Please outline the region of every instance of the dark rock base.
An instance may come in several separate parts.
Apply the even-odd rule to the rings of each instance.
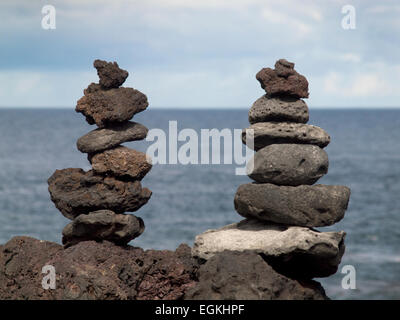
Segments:
[[[93,241],[81,242],[67,249],[55,243],[37,240],[29,237],[15,237],[0,248],[0,299],[55,299],[59,300],[69,299],[124,300],[128,299],[147,300],[173,300],[182,298],[186,290],[195,284],[194,274],[197,268],[195,261],[191,259],[190,248],[186,245],[181,245],[175,252],[165,250],[161,251],[151,250],[146,251],[142,249],[129,246],[120,247],[106,241],[100,243]],[[51,265],[55,267],[56,275],[56,289],[50,289],[46,290],[42,288],[42,280],[45,275],[41,273],[44,265]]]
[[[81,300],[85,299],[106,300],[153,300],[204,299],[259,299],[263,300],[280,299],[327,299],[323,289],[318,282],[293,280],[274,271],[258,254],[247,252],[242,253],[226,251],[216,255],[199,268],[198,262],[191,257],[190,247],[182,244],[175,251],[161,250],[146,250],[130,246],[119,247],[108,241],[99,242],[91,241],[81,242],[64,250],[61,245],[28,237],[14,237],[4,245],[0,245],[0,299],[57,300]],[[47,275],[41,273],[44,265],[53,265],[56,272],[56,289],[42,289],[42,278]]]
[[[321,300],[327,299],[325,292],[321,285],[315,281],[299,281],[288,278],[278,273],[270,266],[266,263],[260,255],[250,252],[243,252],[225,251],[209,259],[198,271],[199,281],[196,286],[188,290],[186,294],[186,299],[197,299],[204,300],[208,299],[217,300]]]

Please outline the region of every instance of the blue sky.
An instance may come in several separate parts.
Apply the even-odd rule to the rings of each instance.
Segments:
[[[310,83],[310,98],[306,101],[310,107],[400,107],[400,5],[400,1],[278,0],[130,0],[55,0],[51,1],[29,0],[1,0],[0,8],[0,106],[13,107],[41,106],[46,107],[74,107],[86,85],[98,79],[92,63],[95,58],[116,61],[131,73],[125,85],[134,87],[147,94],[152,107],[249,107],[263,92],[254,76],[262,67],[273,66],[276,59],[285,58],[296,63],[296,69],[307,77]],[[41,28],[42,6],[50,4],[56,8],[56,30],[45,30]],[[344,30],[341,25],[343,15],[340,9],[348,3],[356,8],[356,30]]]

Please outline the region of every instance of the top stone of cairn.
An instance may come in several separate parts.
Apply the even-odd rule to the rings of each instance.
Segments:
[[[107,62],[102,60],[96,59],[93,64],[96,69],[100,80],[99,83],[102,89],[108,89],[117,88],[122,85],[125,81],[129,74],[128,71],[122,69],[118,66],[117,62]]]
[[[308,82],[306,78],[293,69],[295,64],[284,59],[280,59],[275,64],[275,69],[267,68],[263,68],[257,73],[256,78],[260,83],[262,88],[266,91],[267,95],[271,96],[290,96],[298,98],[308,98],[309,94],[308,89]]]

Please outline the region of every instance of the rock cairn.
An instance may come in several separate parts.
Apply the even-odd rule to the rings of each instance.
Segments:
[[[294,279],[311,279],[317,277],[326,277],[336,272],[344,251],[345,232],[320,232],[312,228],[332,225],[343,218],[349,202],[350,189],[344,186],[322,185],[312,185],[328,172],[328,157],[323,148],[329,144],[330,136],[321,128],[307,124],[309,117],[308,107],[303,99],[309,96],[307,79],[295,71],[293,63],[281,59],[276,62],[275,69],[263,68],[255,76],[267,93],[255,101],[249,112],[249,121],[254,134],[254,167],[250,161],[247,168],[248,176],[256,182],[239,186],[234,201],[236,211],[246,219],[216,230],[209,230],[197,236],[192,252],[193,256],[206,260],[225,250],[234,251],[252,251],[258,253],[278,272]],[[246,145],[248,135],[253,137],[250,131],[243,130],[242,139]]]
[[[118,64],[95,59],[94,66],[100,79],[99,83],[92,83],[84,91],[84,96],[77,102],[76,111],[83,114],[89,124],[96,124],[98,128],[79,138],[77,142],[78,151],[88,154],[88,159],[92,166],[92,170],[86,172],[78,168],[72,168],[57,170],[48,180],[49,190],[51,199],[64,216],[73,221],[63,229],[62,243],[67,247],[88,240],[107,240],[123,246],[144,232],[144,224],[141,218],[125,213],[135,211],[147,203],[151,196],[151,190],[142,187],[140,181],[148,173],[152,166],[149,158],[143,153],[120,145],[125,142],[145,139],[148,129],[139,123],[129,121],[135,114],[145,110],[148,105],[147,97],[139,91],[132,88],[121,87],[128,76],[128,72],[119,68]]]

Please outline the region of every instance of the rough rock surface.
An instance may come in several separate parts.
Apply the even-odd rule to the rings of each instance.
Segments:
[[[129,121],[118,124],[114,124],[105,128],[100,129],[100,128],[94,130],[90,132],[78,139],[77,144],[78,150],[84,153],[93,153],[98,152],[115,147],[125,142],[140,140],[145,139],[149,130],[141,124]]]
[[[257,99],[249,111],[249,121],[251,124],[259,122],[275,121],[278,122],[288,122],[307,123],[309,119],[309,111],[307,106],[304,100],[291,97],[278,97],[280,98],[269,97],[266,95],[264,95],[258,99]]]
[[[283,59],[279,59],[275,65],[275,69],[268,68],[264,68],[259,71],[256,76],[256,79],[260,82],[261,86],[266,92],[270,96],[291,96],[299,98],[308,98],[309,95],[308,90],[308,82],[306,78],[298,73],[294,69],[294,63],[289,62]]]
[[[307,124],[284,122],[259,122],[251,125],[248,129],[254,130],[254,149],[258,150],[268,145],[281,143],[292,144],[309,144],[316,145],[322,148],[328,145],[330,141],[330,137],[326,131],[319,127]],[[246,141],[247,137],[246,129],[244,129],[242,133],[242,139],[244,144],[249,145]]]
[[[65,249],[60,245],[27,237],[15,237],[5,244],[0,252],[0,299],[73,299],[122,300],[127,299],[150,300],[170,300],[181,299],[187,289],[195,285],[196,262],[191,258],[190,249],[187,245],[182,245],[175,251],[167,251],[145,250],[129,246],[121,247],[107,241],[99,243],[94,241],[86,241]],[[56,273],[56,290],[44,290],[41,283],[44,276],[41,272],[44,265],[54,265]]]
[[[236,193],[234,200],[235,208],[238,213],[244,217],[251,218],[288,225],[292,225],[308,227],[316,227],[329,226],[339,221],[343,218],[348,205],[350,194],[350,189],[344,186],[330,185],[312,185],[314,186],[303,185],[295,187],[291,186],[278,186],[267,183],[264,184],[254,183],[240,185]]]
[[[119,245],[124,245],[142,234],[145,228],[144,223],[142,219],[133,215],[125,214],[116,214],[109,210],[100,210],[80,215],[64,228],[62,233],[63,235],[62,241],[65,246],[70,246],[82,241],[94,240],[96,241],[107,240],[115,243]]]
[[[121,177],[127,177],[134,180],[141,180],[150,170],[152,166],[151,164],[151,160],[146,154],[139,151],[120,146],[115,148],[104,151],[93,155],[89,155],[89,160],[92,166],[93,170],[97,173],[105,174],[110,173],[113,175]]]
[[[328,156],[324,150],[319,147],[314,145],[294,144],[274,144],[263,148],[256,152],[253,158],[254,162],[250,161],[247,167],[249,177],[258,182],[292,186],[304,185],[311,185],[328,172],[329,161]],[[252,163],[254,166],[252,169]]]
[[[308,228],[292,226],[287,227],[280,225],[269,224],[258,220],[246,220],[214,230],[209,230],[197,236],[192,251],[192,255],[201,259],[208,260],[216,254],[226,250],[233,251],[250,251],[262,254],[268,263],[274,267],[278,272],[296,279],[310,279],[316,277],[326,277],[335,273],[341,260],[344,250],[344,232],[319,232]]]
[[[288,278],[278,273],[262,259],[261,255],[251,252],[239,252],[225,251],[214,256],[203,265],[202,265],[198,271],[199,282],[193,287],[189,289],[185,295],[185,299],[218,300],[318,300],[327,299],[324,291],[322,287],[318,282],[312,281],[299,281]]]
[[[106,89],[117,88],[122,85],[125,81],[129,74],[126,70],[121,69],[116,62],[107,62],[100,59],[95,60],[93,65],[97,69],[97,73],[99,77],[99,83],[102,88]]]
[[[124,181],[114,178],[116,177],[96,175],[92,170],[87,172],[81,169],[73,168],[56,170],[52,176],[48,179],[49,189],[51,199],[64,216],[72,220],[77,216],[81,214],[86,214],[90,212],[103,209],[107,209],[119,213],[128,212],[137,210],[147,202],[151,196],[151,190],[142,187],[139,181]]]
[[[96,123],[97,126],[101,128],[110,123],[123,122],[131,119],[134,114],[144,111],[147,107],[148,103],[146,95],[135,89],[122,87],[120,88],[105,90],[96,90],[94,85],[86,90],[85,91],[85,95],[77,102],[76,111],[81,113],[85,116],[88,123],[92,124]]]

